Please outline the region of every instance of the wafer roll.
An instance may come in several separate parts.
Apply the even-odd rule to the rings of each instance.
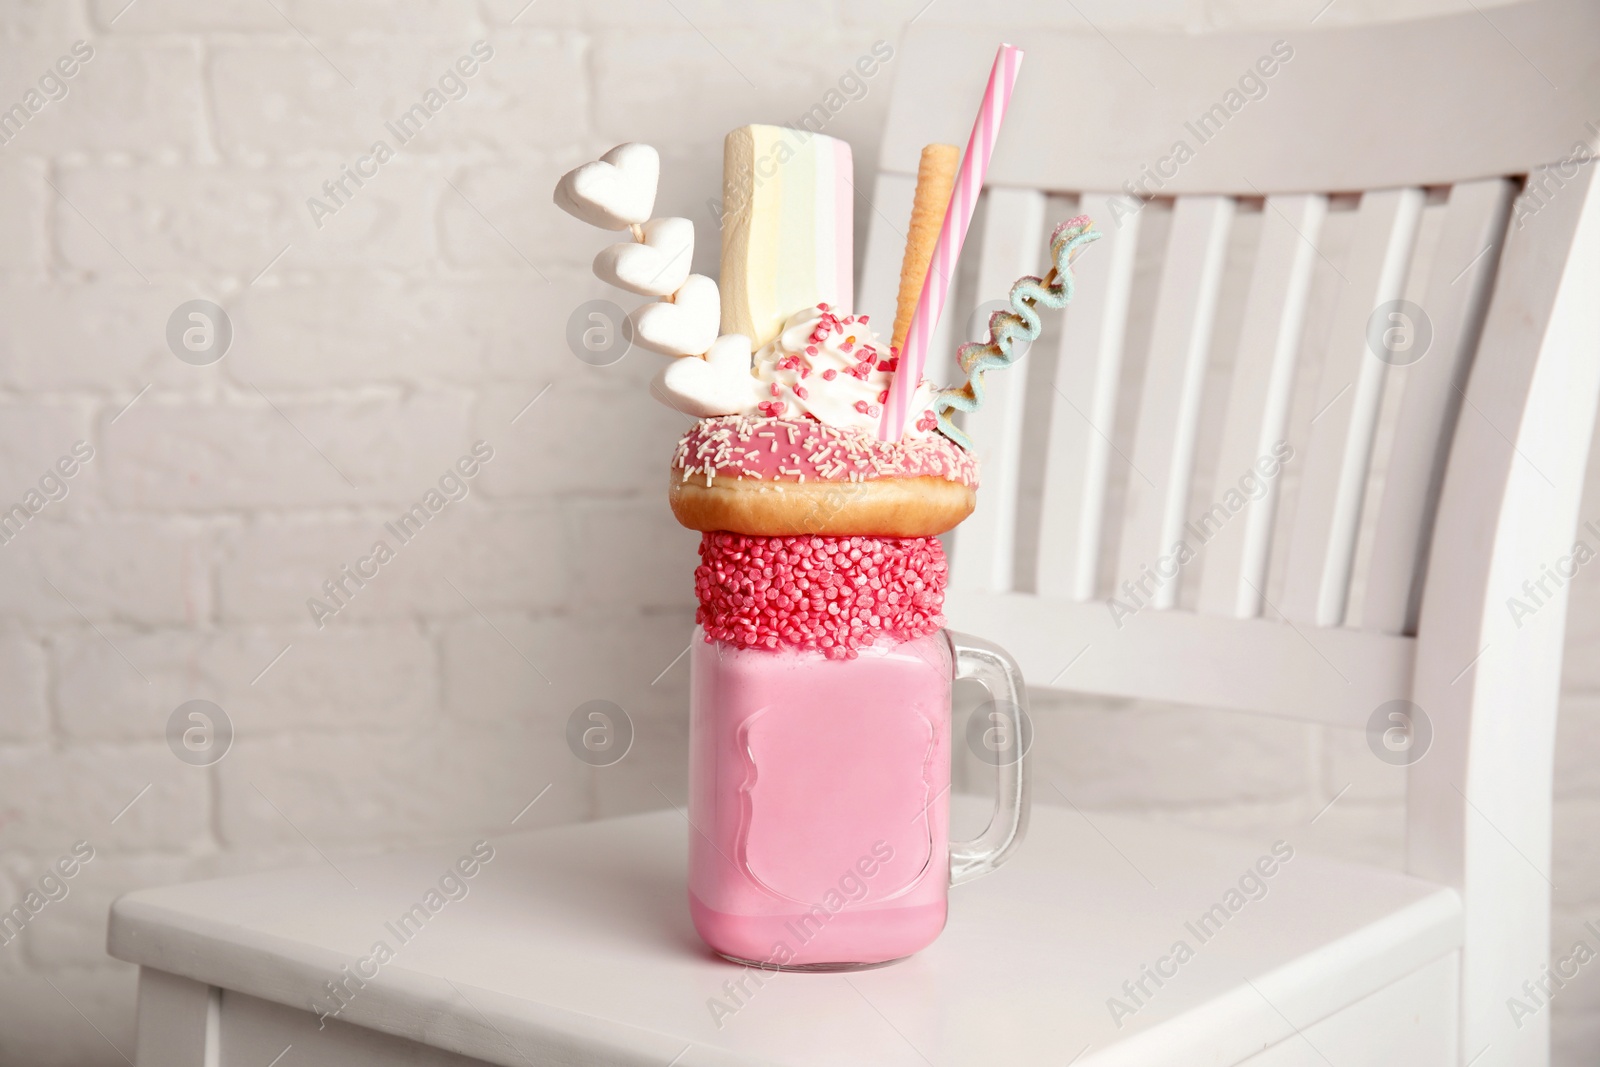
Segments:
[[[933,252],[950,201],[961,152],[955,145],[931,144],[924,147],[921,153],[913,206],[901,271],[896,313],[891,344],[896,349],[901,348],[922,290]]]

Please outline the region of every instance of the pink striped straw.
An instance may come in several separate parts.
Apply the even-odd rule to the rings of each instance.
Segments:
[[[974,123],[915,311],[908,327],[897,370],[892,379],[879,428],[879,440],[899,441],[910,416],[911,402],[923,375],[930,340],[948,297],[960,251],[972,219],[994,147],[1024,55],[1023,51],[1009,44],[1002,44],[997,52],[980,109]]]

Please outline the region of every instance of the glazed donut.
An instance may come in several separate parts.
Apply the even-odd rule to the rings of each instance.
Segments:
[[[669,500],[676,519],[689,529],[774,537],[810,534],[828,536],[931,537],[948,531],[972,513],[976,500],[977,460],[942,435],[907,436],[898,442],[885,442],[858,428],[837,428],[808,418],[788,419],[735,415],[703,420],[680,439],[672,467]]]

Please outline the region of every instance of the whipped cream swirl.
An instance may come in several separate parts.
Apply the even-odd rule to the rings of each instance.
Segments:
[[[899,360],[869,326],[868,316],[838,316],[824,303],[792,314],[779,335],[755,353],[752,372],[759,385],[751,405],[742,414],[772,418],[794,418],[808,415],[826,425],[844,429],[859,429],[876,436],[889,386]],[[927,379],[921,380],[913,397],[911,408],[917,414],[906,430],[905,437],[925,437],[935,432],[937,424],[932,407],[935,389]]]

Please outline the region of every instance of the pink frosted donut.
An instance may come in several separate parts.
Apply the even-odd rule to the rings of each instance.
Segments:
[[[680,439],[672,464],[685,480],[727,477],[772,481],[868,481],[877,479],[935,477],[973,488],[978,486],[978,463],[972,455],[938,433],[888,442],[856,429],[842,429],[807,419],[757,418],[735,415],[701,420]]]
[[[857,428],[838,428],[807,419],[756,418],[737,415],[702,420],[680,439],[674,458],[669,498],[678,521],[691,529],[773,536],[805,534],[929,537],[948,531],[972,512],[978,480],[978,463],[972,455],[940,434],[909,436],[897,442],[885,442]]]

